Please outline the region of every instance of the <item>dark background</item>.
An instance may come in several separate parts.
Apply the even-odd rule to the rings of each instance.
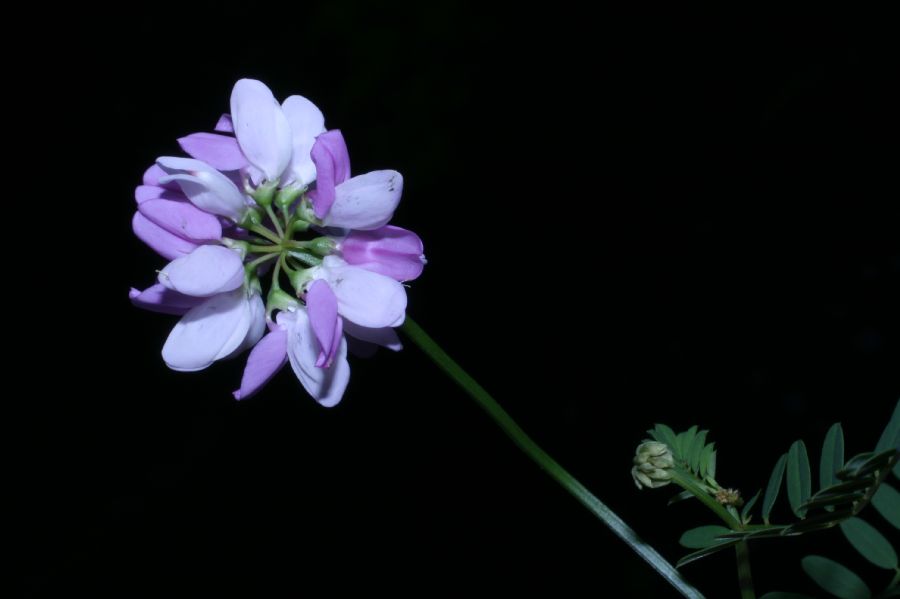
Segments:
[[[64,155],[65,184],[51,195],[62,242],[50,243],[51,287],[31,310],[38,323],[22,347],[27,362],[43,364],[13,401],[11,473],[17,576],[23,596],[305,595],[332,591],[428,596],[439,592],[660,597],[674,594],[634,554],[520,454],[471,401],[411,346],[401,353],[352,360],[353,378],[342,405],[327,411],[309,399],[287,369],[256,398],[237,405],[230,394],[239,382],[242,358],[191,375],[168,371],[158,353],[175,319],[132,309],[126,291],[151,284],[163,261],[130,235],[133,188],[156,156],[177,153],[176,137],[213,127],[238,77],[261,78],[280,99],[296,92],[312,99],[348,140],[355,173],[393,167],[405,175],[405,193],[394,222],[422,235],[430,265],[409,290],[409,312],[498,399],[543,446],[673,562],[685,551],[676,545],[681,530],[714,520],[695,505],[664,506],[672,490],[637,492],[629,476],[631,454],[653,422],[708,428],[719,447],[719,481],[751,494],[766,483],[770,467],[795,438],[805,438],[815,459],[829,424],[843,421],[849,454],[872,448],[900,392],[900,237],[898,233],[895,33],[883,14],[844,11],[735,8],[644,7],[628,12],[426,3],[407,5],[209,3],[54,13],[53,28],[34,40],[57,49],[41,101],[52,107],[53,154]],[[880,589],[890,578],[846,551],[838,532],[753,546],[758,590],[807,590],[798,560],[810,549],[840,557]],[[737,596],[732,556],[724,554],[685,568],[685,575],[711,597]]]

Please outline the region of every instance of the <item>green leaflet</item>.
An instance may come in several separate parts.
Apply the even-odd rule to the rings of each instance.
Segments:
[[[872,504],[881,515],[895,527],[900,529],[900,493],[886,482],[882,484],[871,500]]]
[[[699,549],[704,548],[724,542],[715,537],[732,532],[730,529],[719,525],[705,525],[688,530],[682,534],[679,543],[684,547],[692,549]]]
[[[657,423],[654,429],[647,432],[657,441],[665,444],[670,448],[670,452],[675,453],[676,439],[676,435],[672,429],[665,424]]]
[[[683,566],[718,552],[722,550],[733,546],[740,542],[740,540],[732,540],[730,541],[725,541],[699,550],[683,557],[676,563],[676,568],[680,568]]]
[[[898,400],[892,415],[876,446],[875,454],[888,449],[900,447],[900,400]],[[895,467],[895,474],[898,472]]]
[[[699,472],[699,478],[704,479],[708,476],[714,477],[715,461],[715,443],[710,443],[704,446],[700,455]],[[712,466],[712,471],[710,471],[710,466]]]
[[[765,523],[768,524],[770,514],[781,488],[788,454],[782,454],[774,467],[765,491],[762,509],[762,516]]]
[[[811,555],[804,558],[801,563],[803,570],[823,589],[841,599],[870,599],[871,592],[865,583],[853,572],[841,564],[821,556]]]
[[[811,492],[811,475],[808,455],[805,445],[801,439],[793,443],[788,453],[787,464],[787,493],[790,505],[795,515],[800,518],[805,517],[806,511],[801,505],[809,499]]]
[[[867,522],[857,517],[853,517],[840,523],[841,529],[847,539],[862,556],[875,565],[884,569],[893,570],[898,567],[898,557],[890,543],[880,532]]]
[[[842,428],[840,423],[835,423],[828,431],[825,438],[820,463],[820,489],[823,489],[834,484],[837,482],[835,474],[844,464],[844,440]]]
[[[689,456],[686,457],[691,471],[698,474],[700,470],[700,459],[705,446],[705,439],[709,431],[705,430],[699,432],[693,439],[689,452]]]
[[[743,523],[747,523],[749,521],[749,517],[750,511],[753,507],[759,498],[762,490],[758,490],[754,496],[748,501],[745,504],[740,514],[741,520]]]

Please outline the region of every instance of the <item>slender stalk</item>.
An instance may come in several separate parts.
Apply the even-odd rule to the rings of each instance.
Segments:
[[[679,572],[654,549],[639,538],[635,532],[616,514],[596,497],[582,484],[534,442],[484,388],[467,373],[422,330],[408,315],[402,327],[403,332],[480,406],[525,454],[598,518],[683,596],[691,598],[703,598],[702,594],[683,579]]]
[[[280,246],[274,245],[249,245],[248,248],[251,253],[262,253],[277,254],[281,253],[284,249]]]
[[[245,268],[249,271],[251,271],[261,264],[267,261],[278,257],[278,254],[274,253],[268,253],[264,255],[255,259],[247,264]]]
[[[281,244],[282,238],[272,231],[263,225],[259,224],[249,225],[249,230],[263,237],[276,244]]]
[[[284,230],[281,225],[277,216],[271,206],[272,205],[266,205],[265,210],[267,214],[272,222],[275,228],[277,234],[280,239],[284,239]]]
[[[749,547],[747,541],[741,541],[735,546],[737,561],[738,576],[740,588],[741,599],[756,599],[750,564]]]

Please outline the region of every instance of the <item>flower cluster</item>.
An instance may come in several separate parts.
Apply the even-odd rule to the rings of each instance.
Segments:
[[[656,488],[667,485],[671,481],[674,464],[674,459],[667,445],[658,442],[648,441],[639,445],[636,451],[631,472],[634,482],[639,490],[643,487]]]
[[[161,356],[171,369],[194,372],[251,349],[236,398],[245,399],[255,393],[289,362],[300,383],[322,406],[338,404],[348,383],[347,340],[398,350],[401,344],[393,328],[403,323],[407,299],[403,282],[418,278],[425,262],[422,243],[416,233],[388,224],[401,197],[403,178],[396,170],[381,170],[351,177],[348,150],[340,130],[326,130],[322,112],[308,99],[294,95],[279,104],[267,86],[257,80],[243,79],[234,84],[229,113],[221,116],[212,133],[194,133],[177,141],[188,157],[160,157],[146,172],[134,195],[138,206],[132,222],[135,235],[170,262],[159,272],[157,284],[143,290],[131,289],[130,299],[138,308],[181,316],[165,342]],[[261,278],[270,275],[270,281],[264,294]]]

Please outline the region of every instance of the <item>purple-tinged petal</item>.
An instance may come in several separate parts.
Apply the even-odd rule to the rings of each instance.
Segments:
[[[354,177],[336,186],[334,203],[323,221],[326,226],[366,230],[378,229],[389,222],[400,200],[403,186],[402,174],[392,170],[381,170]]]
[[[316,366],[320,352],[318,343],[312,330],[308,316],[304,310],[298,310],[290,315],[292,319],[284,318],[288,332],[287,349],[289,361],[296,376],[306,390],[317,402],[326,407],[331,407],[340,402],[349,381],[350,369],[346,358],[347,350],[347,342],[341,335],[339,347],[329,368],[321,368]]]
[[[250,326],[250,308],[246,292],[241,288],[233,291],[212,296],[186,313],[173,329],[166,341],[162,351],[163,359],[170,368],[181,371],[196,371],[207,367],[216,360],[233,352],[245,337]]]
[[[161,186],[171,190],[178,190],[178,186],[174,184],[165,184],[161,183],[161,179],[168,176],[167,172],[163,170],[160,166],[154,163],[143,173],[142,184],[150,186]]]
[[[317,176],[316,189],[309,194],[316,216],[321,219],[329,212],[335,200],[336,186],[350,178],[350,166],[349,155],[345,141],[340,130],[332,130],[318,136],[311,150],[311,160],[315,165]]]
[[[196,159],[200,160],[221,171],[241,170],[250,164],[241,151],[237,141],[234,137],[200,132],[178,139],[178,143],[187,154]]]
[[[402,344],[394,329],[390,327],[374,328],[363,327],[349,321],[344,322],[344,332],[348,335],[356,339],[389,349],[393,351],[399,351],[403,349]]]
[[[425,263],[422,240],[413,232],[396,226],[388,225],[372,231],[352,231],[338,246],[345,261],[350,264],[402,281],[415,280],[421,273]]]
[[[237,222],[241,220],[247,209],[245,198],[236,185],[227,177],[214,168],[199,160],[177,157],[159,157],[156,162],[170,175],[160,180],[162,183],[175,182],[195,206],[207,212],[227,217]]]
[[[140,212],[135,212],[132,222],[133,231],[138,238],[163,257],[170,260],[185,256],[197,249],[198,245],[171,233],[160,227],[145,217]]]
[[[396,280],[358,267],[348,265],[341,259],[335,256],[326,256],[321,267],[316,267],[313,274],[316,279],[324,279],[329,285],[337,299],[339,314],[346,319],[364,327],[377,328],[399,326],[404,320],[407,301],[405,288]]]
[[[287,351],[287,331],[279,327],[266,335],[257,343],[249,354],[242,378],[240,388],[233,393],[235,399],[240,400],[249,398],[253,395],[278,373],[288,360]]]
[[[287,97],[282,104],[282,108],[291,128],[292,138],[292,156],[288,174],[283,183],[295,182],[302,185],[308,185],[316,180],[316,168],[311,158],[311,151],[317,136],[325,132],[324,117],[321,111],[310,100],[298,95]]]
[[[160,199],[152,199],[139,204],[138,208],[141,214],[154,223],[172,233],[193,241],[210,241],[222,239],[222,227],[217,217],[201,210],[191,203]]]
[[[130,288],[129,297],[134,306],[150,311],[167,314],[183,315],[192,308],[202,303],[204,299],[185,295],[169,289],[158,283],[142,291],[134,288]]]
[[[160,271],[158,279],[164,286],[184,294],[199,297],[207,297],[233,290],[242,286],[244,279],[244,271],[242,259],[236,251],[221,246],[211,245],[202,245],[188,255],[175,259]],[[243,341],[243,337],[237,343]]]
[[[135,192],[135,199],[138,205],[148,200],[157,199],[164,199],[185,202],[189,201],[187,197],[182,194],[180,190],[172,190],[164,187],[152,185],[141,185],[136,187]]]
[[[231,113],[236,138],[244,155],[250,163],[260,169],[271,182],[278,179],[289,165],[292,153],[292,137],[290,125],[280,105],[275,99],[268,87],[259,81],[250,79],[241,79],[234,86],[231,97]]]
[[[316,364],[317,367],[329,367],[331,364],[338,347],[342,332],[342,325],[341,320],[338,316],[338,306],[337,299],[327,282],[320,280],[315,280],[309,287],[306,297],[307,309],[312,329],[319,343],[320,351]]]
[[[230,114],[225,113],[221,115],[215,126],[214,130],[218,132],[222,132],[233,133],[234,129],[232,119]]]

